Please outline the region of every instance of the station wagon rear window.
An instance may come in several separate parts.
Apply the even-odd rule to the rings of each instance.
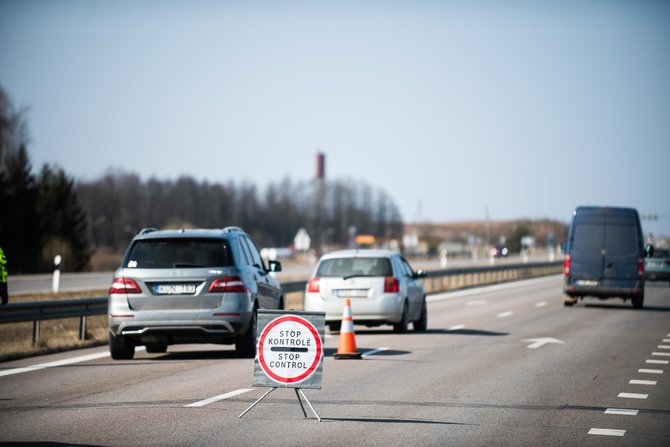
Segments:
[[[325,259],[321,263],[315,276],[324,277],[349,277],[357,276],[384,277],[393,275],[391,264],[388,258],[373,258],[369,257],[363,258],[348,258]]]
[[[123,267],[132,268],[158,269],[175,268],[193,268],[216,267],[225,267],[233,265],[228,245],[226,241],[218,239],[207,239],[176,238],[172,239],[155,239],[137,240],[132,246]]]

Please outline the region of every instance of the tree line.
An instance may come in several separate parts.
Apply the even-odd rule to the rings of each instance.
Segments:
[[[383,238],[401,238],[403,225],[401,215],[395,202],[383,191],[360,181],[345,180],[292,182],[289,178],[270,184],[261,191],[255,184],[227,182],[213,183],[184,176],[175,180],[141,179],[137,174],[112,170],[97,180],[77,182],[60,167],[46,164],[35,175],[28,154],[29,136],[25,110],[15,110],[4,90],[0,87],[0,243],[7,256],[9,273],[29,273],[52,271],[54,255],[59,254],[63,257],[62,271],[81,271],[89,269],[91,257],[96,250],[103,247],[115,253],[122,252],[135,234],[144,227],[169,228],[221,228],[232,225],[239,226],[247,231],[260,247],[289,246],[297,231],[304,226],[313,239],[312,247],[349,245],[352,226],[359,233],[370,233]]]
[[[349,243],[351,226],[359,233],[370,233],[383,237],[398,238],[402,236],[402,219],[396,204],[386,193],[363,182],[336,180],[319,183],[315,180],[294,182],[287,178],[269,185],[261,191],[254,184],[216,183],[198,181],[186,175],[175,180],[159,180],[154,178],[144,181],[135,173],[108,172],[103,178],[88,182],[80,182],[77,186],[78,197],[89,218],[91,241],[97,246],[109,247],[115,250],[124,248],[135,234],[144,227],[169,228],[221,228],[231,225],[242,227],[260,247],[282,247],[291,245],[298,230],[302,227],[306,228],[312,239],[314,248],[318,249],[322,244],[344,246]]]

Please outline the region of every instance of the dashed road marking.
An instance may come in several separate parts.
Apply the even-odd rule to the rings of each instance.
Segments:
[[[628,393],[622,392],[618,394],[619,399],[620,398],[641,399],[646,399],[648,398],[648,394],[633,393]]]
[[[535,307],[541,308],[539,307],[545,307],[548,303],[546,301],[542,301],[537,303],[536,302]]]
[[[658,349],[666,349],[670,350],[670,345],[657,345]]]
[[[637,415],[639,410],[635,409],[623,409],[613,408],[609,408],[605,410],[605,414],[620,415],[630,415],[634,416]]]
[[[663,370],[653,369],[638,369],[638,373],[657,374],[663,374]]]
[[[647,359],[645,362],[645,363],[650,364],[666,364],[666,365],[670,363],[670,361],[666,360],[659,360],[651,359]]]
[[[382,348],[378,348],[368,351],[364,352],[362,355],[362,357],[368,357],[376,354],[390,349],[391,348],[385,347],[380,347]]]
[[[190,404],[183,406],[186,407],[201,407],[206,405],[233,397],[254,390],[246,388],[244,389],[240,389],[224,394],[216,396],[203,400]]]
[[[670,356],[670,353],[660,352],[652,352],[652,356]]]
[[[474,306],[479,306],[488,304],[488,301],[484,300],[471,300],[473,301],[468,301],[465,305],[469,307]]]
[[[629,381],[629,384],[638,385],[643,385],[652,386],[657,384],[657,381],[643,380],[638,380],[634,379]]]
[[[623,437],[625,434],[626,430],[607,429],[597,428],[591,428],[588,433],[588,434],[592,435],[609,436],[614,436]]]
[[[461,324],[457,325],[455,325],[448,328],[447,327],[447,331],[456,331],[465,328],[465,325]]]
[[[496,316],[499,318],[505,318],[510,316],[514,314],[514,312],[512,311],[507,311],[505,312],[500,313]]]

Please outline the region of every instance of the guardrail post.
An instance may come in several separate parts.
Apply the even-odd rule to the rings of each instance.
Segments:
[[[86,329],[87,317],[84,315],[80,317],[79,328],[79,340],[83,340],[82,341],[86,339]]]
[[[34,320],[33,322],[32,341],[32,345],[35,346],[39,338],[40,332],[40,320]]]

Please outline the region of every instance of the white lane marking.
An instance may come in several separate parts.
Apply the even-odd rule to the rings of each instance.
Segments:
[[[665,343],[670,343],[670,339],[663,339],[662,342]]]
[[[638,373],[657,374],[663,374],[663,370],[653,369],[638,369]]]
[[[548,303],[546,301],[542,301],[537,303],[536,302],[535,307],[539,308],[541,307],[545,307]]]
[[[514,312],[512,311],[507,311],[505,312],[500,313],[496,316],[499,318],[505,318],[510,316],[514,314]]]
[[[461,324],[457,325],[455,325],[448,328],[447,327],[447,331],[456,331],[465,328],[465,325]]]
[[[662,352],[664,353],[658,352],[652,352],[652,356],[670,356],[670,353],[668,353]]]
[[[470,307],[473,306],[479,306],[488,304],[488,301],[484,300],[474,300],[472,301],[468,301],[465,305]]]
[[[53,367],[57,367],[77,363],[104,358],[110,356],[110,352],[106,351],[82,356],[74,357],[57,361],[39,364],[30,366],[11,369],[3,371],[0,371],[0,377],[39,370]]]
[[[368,357],[376,354],[390,349],[391,348],[385,347],[380,347],[382,348],[378,348],[368,351],[364,352],[362,355],[362,357]]]
[[[640,399],[646,399],[648,398],[648,394],[633,393],[626,393],[622,392],[617,396],[620,398]]]
[[[670,349],[670,345],[657,345],[658,349]]]
[[[457,298],[501,290],[529,285],[540,284],[546,282],[554,281],[563,275],[554,275],[552,276],[544,277],[499,284],[451,292],[443,292],[436,294],[429,295],[426,300],[429,302],[432,301],[437,301]]]
[[[630,415],[634,416],[637,415],[639,410],[635,409],[623,409],[613,408],[610,408],[606,409],[605,414],[622,415]]]
[[[652,386],[657,384],[657,381],[642,380],[638,380],[634,379],[629,381],[629,384],[638,385],[645,385]]]
[[[525,342],[532,342],[527,348],[532,349],[536,349],[546,344],[566,344],[562,341],[554,338],[548,337],[543,338],[539,338],[527,339],[522,340]]]
[[[591,428],[588,433],[588,434],[593,435],[610,436],[614,436],[623,437],[625,434],[626,430],[607,429],[597,428]]]
[[[650,364],[669,364],[670,362],[670,361],[666,360],[661,360],[649,359],[645,361],[645,363]]]
[[[201,407],[215,402],[233,397],[254,390],[246,388],[245,389],[241,389],[217,396],[216,396],[203,400],[190,404],[183,406],[186,407]]]

